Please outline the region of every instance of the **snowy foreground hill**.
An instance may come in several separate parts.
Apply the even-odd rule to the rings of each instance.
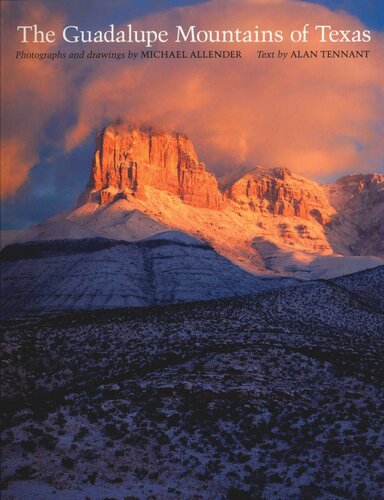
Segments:
[[[118,241],[104,238],[46,241],[10,245],[1,251],[1,304],[4,317],[8,318],[75,310],[89,310],[121,307],[144,306],[252,294],[278,287],[291,285],[300,282],[291,278],[263,276],[257,277],[243,270],[216,252],[207,244],[181,232],[169,231],[136,242]]]
[[[384,313],[383,304],[384,266],[337,279],[302,283],[249,296],[167,306],[73,313],[4,322],[3,331],[3,398],[4,418],[2,474],[4,499],[59,499],[192,498],[272,499],[301,498],[382,498],[384,487]]]

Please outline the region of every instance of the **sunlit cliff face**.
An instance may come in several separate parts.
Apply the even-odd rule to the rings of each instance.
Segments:
[[[4,79],[3,144],[3,195],[12,195],[26,179],[31,168],[38,160],[42,144],[47,142],[47,127],[62,126],[65,134],[54,142],[68,151],[81,145],[95,129],[119,117],[135,123],[182,131],[192,138],[198,152],[205,160],[208,168],[220,176],[235,171],[240,165],[260,163],[288,167],[294,172],[320,179],[339,173],[367,170],[378,171],[382,169],[382,153],[379,148],[383,127],[383,79],[379,59],[384,46],[382,34],[373,33],[371,42],[320,43],[318,34],[310,36],[307,44],[295,44],[291,42],[214,44],[172,43],[152,47],[170,50],[241,50],[241,59],[171,59],[101,60],[89,59],[70,61],[15,60],[14,53],[20,46],[14,27],[23,23],[43,25],[59,31],[71,21],[51,3],[31,1],[24,10],[15,8],[10,1],[4,9],[5,23],[5,66],[8,77]],[[217,0],[196,6],[176,8],[129,22],[139,29],[167,30],[172,35],[177,25],[197,27],[202,30],[255,29],[281,30],[286,34],[305,25],[331,25],[337,29],[364,30],[364,26],[346,13],[331,11],[321,6],[288,0],[270,2],[245,0],[240,3],[233,0]],[[359,59],[351,58],[288,58],[283,61],[261,56],[259,52],[306,50],[357,50],[370,50],[369,57]],[[56,42],[38,50],[91,50],[119,52],[144,48],[115,44],[102,44],[72,47]],[[125,19],[118,19],[123,27]]]

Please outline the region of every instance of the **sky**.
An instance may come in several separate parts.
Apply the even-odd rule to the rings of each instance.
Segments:
[[[381,68],[384,49],[384,8],[380,0],[325,0],[321,1],[285,0],[212,0],[207,2],[151,0],[145,2],[132,0],[15,0],[2,2],[2,153],[1,212],[3,228],[22,228],[74,207],[88,179],[95,143],[96,130],[117,119],[186,133],[194,143],[199,157],[219,178],[258,164],[287,167],[296,173],[321,182],[330,182],[344,175],[359,172],[384,172],[384,158],[381,144],[384,128],[384,76]],[[16,50],[47,52],[79,50],[119,51],[143,48],[116,44],[86,44],[70,47],[59,40],[52,44],[21,44],[17,26],[34,24],[60,33],[63,25],[77,25],[91,30],[106,29],[112,23],[121,27],[131,22],[138,29],[166,29],[173,34],[175,25],[195,25],[202,29],[280,29],[287,33],[308,23],[311,28],[317,24],[331,25],[338,30],[371,30],[372,40],[368,43],[319,43],[318,34],[311,30],[307,44],[295,44],[286,39],[280,44],[202,44],[198,45],[168,43],[158,48],[172,50],[242,49],[242,60],[143,60],[129,61],[67,60],[47,61],[15,59]],[[368,59],[273,60],[256,57],[259,49],[267,51],[318,50],[371,50]]]

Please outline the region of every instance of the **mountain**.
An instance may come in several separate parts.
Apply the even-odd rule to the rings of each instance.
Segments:
[[[177,195],[185,202],[195,207],[219,208],[222,204],[222,196],[219,190],[216,178],[205,170],[205,165],[199,161],[192,142],[183,134],[170,134],[118,124],[114,124],[99,132],[96,139],[96,149],[93,160],[90,179],[85,192],[80,199],[80,204],[84,201],[96,201],[103,205],[110,202],[119,197],[126,197],[132,194],[138,197],[146,197],[142,187],[148,186]]]
[[[258,293],[276,287],[296,284],[295,280],[284,278],[256,277],[242,270],[220,255],[206,244],[180,232],[165,232],[134,243],[101,238],[36,242],[9,245],[0,253],[2,274],[1,309],[5,318],[44,314],[61,311],[103,309],[121,307],[144,306],[213,299],[224,297]]]
[[[199,160],[191,141],[181,134],[165,133],[148,128],[135,127],[122,123],[115,123],[98,132],[89,181],[76,208],[26,230],[2,234],[3,244],[26,241],[101,237],[119,240],[135,241],[169,230],[181,231],[205,242],[235,264],[252,273],[280,274],[304,279],[331,278],[384,264],[384,174],[358,174],[344,177],[332,184],[322,185],[294,174],[283,168],[268,168],[257,166],[244,171],[237,177],[226,179],[220,190],[216,179]]]
[[[335,207],[336,213],[327,226],[328,238],[335,251],[343,254],[360,255],[371,255],[384,256],[384,175],[374,174],[357,174],[343,177],[333,184],[323,186],[331,204]]]
[[[287,168],[273,168],[269,169],[259,166],[252,169],[229,185],[226,191],[228,198],[254,211],[286,217],[298,217],[310,221],[314,220],[323,225],[327,223],[335,212],[322,187],[314,182],[293,174]]]

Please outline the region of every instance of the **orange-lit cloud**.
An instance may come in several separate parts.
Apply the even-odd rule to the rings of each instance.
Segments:
[[[380,64],[384,48],[383,36],[375,32],[370,43],[344,44],[318,44],[312,31],[312,39],[306,44],[293,44],[287,41],[274,44],[168,44],[155,47],[165,50],[242,50],[242,58],[238,60],[175,59],[99,62],[82,62],[76,67],[65,62],[48,67],[47,63],[36,63],[36,72],[45,69],[47,83],[39,94],[39,86],[32,85],[32,99],[36,106],[42,106],[41,122],[34,120],[34,132],[29,142],[31,158],[35,158],[42,125],[64,105],[72,106],[78,119],[65,138],[65,148],[70,149],[79,145],[99,126],[120,117],[132,122],[185,132],[194,142],[201,159],[219,175],[235,171],[240,165],[249,164],[281,165],[303,175],[320,179],[339,173],[382,169],[381,137],[383,132],[383,75]],[[195,25],[202,29],[265,29],[289,31],[305,25],[329,24],[338,29],[365,29],[358,20],[343,12],[333,12],[321,6],[293,0],[264,1],[260,0],[214,0],[197,6],[176,8],[133,21],[135,28],[167,29],[171,34],[175,32],[175,25]],[[361,49],[371,51],[368,59],[309,59],[277,61],[257,57],[257,50],[278,51]],[[19,68],[14,77],[15,90],[10,100],[28,101]],[[67,90],[88,64],[90,71],[71,99]],[[143,47],[106,44],[96,49],[106,51],[139,50]],[[16,128],[10,139],[23,141],[25,130]],[[26,177],[22,175],[9,186],[9,193]]]
[[[43,62],[33,59],[29,59],[20,61],[16,59],[16,50],[24,49],[30,51],[30,47],[21,46],[18,42],[19,35],[14,26],[26,24],[34,24],[50,26],[54,29],[58,29],[64,22],[63,17],[51,12],[43,4],[35,2],[21,2],[15,6],[8,3],[2,4],[4,20],[2,24],[4,31],[2,38],[3,46],[2,52],[3,60],[2,93],[2,141],[1,154],[2,166],[1,185],[2,197],[13,194],[17,189],[27,179],[29,171],[38,158],[40,144],[44,138],[44,128],[55,113],[62,109],[66,100],[67,80],[64,67],[59,64]],[[35,46],[33,50],[41,52],[46,50],[46,46],[41,48]],[[55,44],[48,49],[55,50]]]

